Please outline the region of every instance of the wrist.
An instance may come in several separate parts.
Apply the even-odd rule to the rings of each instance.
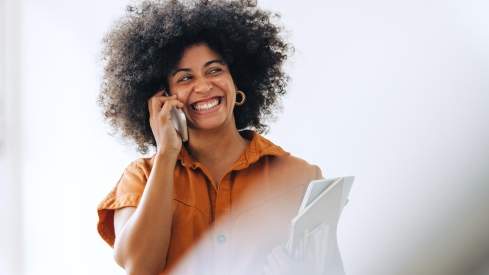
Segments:
[[[161,148],[159,149],[158,149],[155,155],[155,158],[159,160],[171,160],[176,161],[178,157],[179,153],[179,150],[174,149],[170,149],[166,148],[165,149]]]

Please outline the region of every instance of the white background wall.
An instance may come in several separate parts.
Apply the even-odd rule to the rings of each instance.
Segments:
[[[487,275],[489,256],[489,107],[489,3],[485,1],[445,1],[437,0],[387,1],[261,1],[260,5],[280,12],[290,39],[298,50],[287,67],[293,79],[283,110],[268,137],[292,153],[321,166],[326,176],[355,175],[357,180],[352,190],[350,203],[343,213],[339,228],[339,240],[347,273],[353,275],[410,274],[462,274]],[[6,45],[20,45],[17,59],[1,58],[3,68],[19,68],[20,73],[7,74],[2,86],[11,107],[2,106],[7,112],[6,145],[1,158],[1,181],[0,274],[123,274],[112,259],[111,249],[96,234],[96,205],[116,182],[125,166],[138,155],[130,145],[107,135],[96,101],[101,77],[100,51],[102,38],[112,22],[125,11],[125,1],[2,0],[0,7],[9,15],[19,6],[19,15],[11,19],[10,38],[20,37],[17,44],[11,39]]]
[[[21,178],[19,165],[14,165],[18,162],[20,143],[15,141],[19,139],[18,100],[17,92],[20,88],[19,39],[20,20],[19,5],[14,1],[6,1],[0,0],[0,222],[0,274],[20,274],[22,265],[22,249],[21,240],[22,236],[21,215],[22,207],[20,183]]]

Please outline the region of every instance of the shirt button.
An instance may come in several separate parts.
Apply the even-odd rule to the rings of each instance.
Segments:
[[[223,243],[226,241],[226,238],[224,234],[219,234],[217,237],[217,242],[222,244]]]

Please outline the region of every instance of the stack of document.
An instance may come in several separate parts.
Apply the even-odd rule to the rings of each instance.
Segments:
[[[288,252],[297,259],[306,262],[309,269],[310,274],[344,274],[344,270],[339,251],[338,246],[336,230],[341,213],[348,200],[348,196],[355,177],[341,177],[339,178],[315,180],[310,183],[306,191],[297,215],[292,219],[291,223],[289,239],[287,245]]]

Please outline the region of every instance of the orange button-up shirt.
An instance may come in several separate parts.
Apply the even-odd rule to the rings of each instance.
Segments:
[[[290,220],[295,216],[307,184],[312,180],[322,178],[322,174],[319,168],[291,155],[259,134],[252,131],[241,131],[241,135],[251,141],[219,183],[213,183],[205,167],[193,159],[183,146],[179,155],[174,174],[174,199],[176,206],[172,222],[171,237],[167,255],[165,273],[192,274],[252,274],[261,269],[266,262],[266,257],[274,247],[284,243],[287,239]],[[115,237],[114,230],[114,210],[126,207],[137,207],[151,171],[152,158],[140,158],[128,165],[114,188],[98,206],[98,232],[109,245],[113,246]]]

